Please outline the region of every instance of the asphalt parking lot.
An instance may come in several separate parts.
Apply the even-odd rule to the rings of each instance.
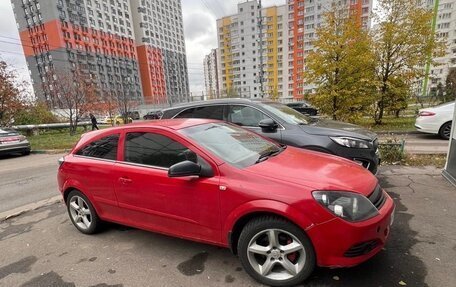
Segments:
[[[116,225],[109,225],[102,233],[92,236],[83,235],[74,228],[68,218],[63,204],[53,204],[0,223],[0,286],[259,286],[243,270],[237,258],[225,249],[169,237]],[[383,185],[394,198],[396,203],[396,218],[389,243],[383,251],[371,260],[355,268],[343,269],[333,269],[319,268],[303,286],[405,286],[456,286],[456,231],[453,227],[456,214],[456,189],[445,181],[440,175],[440,170],[431,168],[383,167],[380,178]]]

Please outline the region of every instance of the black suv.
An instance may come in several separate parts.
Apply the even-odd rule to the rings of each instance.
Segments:
[[[297,102],[289,103],[285,104],[289,107],[292,108],[297,111],[303,114],[305,114],[311,116],[315,116],[318,114],[318,110],[307,102],[303,101],[299,102]]]
[[[270,101],[260,101],[245,99],[224,99],[190,103],[163,110],[162,119],[179,118],[202,118],[224,120],[244,127],[283,144],[337,155],[354,161],[368,169],[375,174],[379,164],[379,159],[377,135],[356,125],[330,120],[312,118],[302,114],[285,105]]]

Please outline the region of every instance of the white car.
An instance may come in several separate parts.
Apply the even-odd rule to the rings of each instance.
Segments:
[[[455,106],[455,102],[451,102],[434,107],[422,109],[420,109],[415,125],[416,129],[420,132],[434,134],[438,134],[441,138],[445,139],[449,139],[451,134],[451,128]]]

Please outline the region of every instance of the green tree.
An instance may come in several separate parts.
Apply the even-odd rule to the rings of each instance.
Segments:
[[[401,78],[392,78],[391,81],[392,84],[388,92],[388,96],[386,102],[386,106],[388,107],[388,111],[394,114],[398,118],[401,111],[407,109],[409,100],[411,97],[411,90],[406,82]]]
[[[307,69],[304,73],[304,78],[307,83],[312,83],[316,85],[316,92],[308,96],[312,103],[318,107],[322,113],[330,115],[335,120],[354,120],[362,115],[372,103],[372,95],[375,90],[373,59],[370,48],[371,43],[368,33],[360,26],[359,17],[355,12],[349,12],[334,4],[331,10],[324,15],[324,23],[316,32],[317,39],[313,42],[315,49],[306,59],[306,65]]]
[[[423,68],[427,61],[443,55],[445,45],[442,40],[437,38],[436,34],[432,30],[431,23],[433,12],[415,1],[405,0],[378,0],[378,9],[379,13],[375,16],[379,24],[372,30],[373,46],[373,52],[375,56],[377,80],[379,84],[379,89],[376,95],[374,118],[376,124],[381,124],[385,110],[388,109],[388,104],[394,104],[394,97],[400,94],[405,95],[410,94],[410,88],[417,79],[423,77],[425,72]]]

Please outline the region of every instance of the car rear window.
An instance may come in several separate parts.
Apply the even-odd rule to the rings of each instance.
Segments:
[[[117,160],[117,150],[119,138],[119,134],[114,134],[116,135],[111,135],[97,140],[90,143],[77,151],[75,155],[97,158],[111,160]]]
[[[175,118],[197,118],[210,119],[223,120],[223,105],[217,105],[213,106],[210,106],[198,107],[185,110],[176,116]]]

